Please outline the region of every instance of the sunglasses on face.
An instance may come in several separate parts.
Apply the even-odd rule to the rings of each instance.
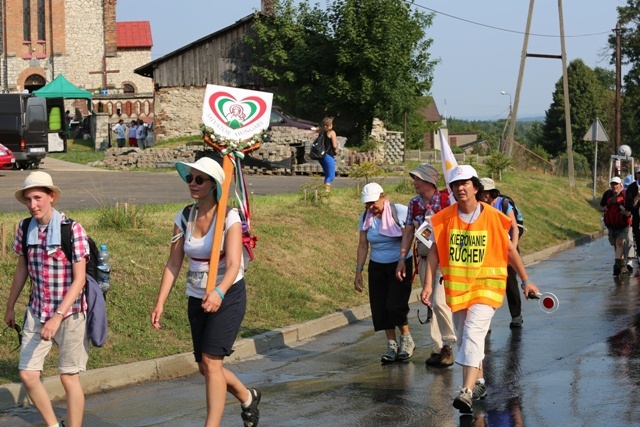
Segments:
[[[17,350],[21,347],[22,341],[22,332],[21,328],[18,324],[14,324],[13,328],[9,326],[6,327],[3,332],[2,335],[4,335],[8,329],[14,329],[16,331],[18,338],[18,346],[13,349],[12,351],[16,351]]]
[[[419,308],[417,312],[417,317],[419,321],[420,324],[428,324],[431,322],[433,315],[433,311],[431,307],[430,306],[426,306],[428,311],[427,312],[427,316],[426,321],[422,321],[419,314]]]
[[[204,178],[204,177],[199,175],[194,177],[192,174],[188,174],[185,178],[186,182],[189,184],[193,181],[195,180],[196,185],[202,185],[205,181],[209,181],[212,179],[208,178]]]

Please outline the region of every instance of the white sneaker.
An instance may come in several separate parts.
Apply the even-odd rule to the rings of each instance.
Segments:
[[[401,361],[405,361],[411,358],[412,355],[415,348],[415,344],[410,334],[405,336],[401,336],[399,350],[397,355],[397,359]]]

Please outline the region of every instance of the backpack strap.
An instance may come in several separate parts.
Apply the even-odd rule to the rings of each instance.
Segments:
[[[72,259],[72,246],[73,246],[71,229],[72,229],[73,220],[67,217],[67,221],[61,222],[61,247],[67,259],[70,263]],[[24,257],[28,266],[28,253],[27,236],[31,218],[33,217],[29,217],[22,220],[21,226],[22,234],[22,254]]]

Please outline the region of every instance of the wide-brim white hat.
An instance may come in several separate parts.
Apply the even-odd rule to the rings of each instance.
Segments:
[[[183,181],[187,182],[186,177],[191,171],[191,169],[195,169],[206,174],[212,178],[216,183],[217,188],[216,195],[217,200],[219,200],[222,194],[222,184],[225,179],[225,175],[224,171],[218,162],[211,158],[207,157],[203,157],[193,163],[181,162],[176,162],[176,168]]]
[[[58,187],[53,184],[52,177],[48,173],[40,171],[33,171],[26,178],[21,189],[17,190],[15,194],[16,199],[21,203],[26,204],[27,202],[24,197],[24,191],[34,188],[45,188],[49,189],[55,193],[55,197],[52,203],[53,206],[61,199],[62,191]]]

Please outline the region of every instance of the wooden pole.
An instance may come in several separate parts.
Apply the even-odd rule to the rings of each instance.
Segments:
[[[206,288],[206,293],[210,292],[215,288],[217,279],[218,267],[219,262],[225,223],[227,205],[231,182],[234,176],[234,165],[229,155],[224,155],[222,167],[225,175],[224,181],[222,184],[222,194],[217,204],[216,213],[216,218],[214,224],[214,237],[212,245],[207,283]]]

